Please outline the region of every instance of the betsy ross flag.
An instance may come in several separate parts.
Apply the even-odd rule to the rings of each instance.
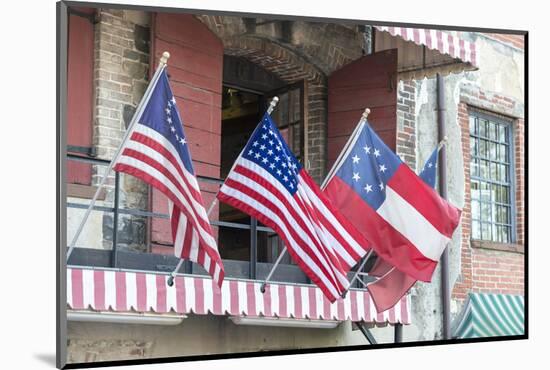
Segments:
[[[439,259],[459,222],[461,211],[444,200],[392,152],[375,133],[366,121],[362,121],[333,175],[327,182],[325,192],[331,200],[370,242],[377,255],[389,264],[414,279],[429,282]],[[381,296],[369,289],[378,311],[382,311]]]
[[[416,279],[404,273],[382,259],[379,258],[369,272],[370,276],[378,277],[379,279],[367,285],[367,287],[372,296],[378,311],[383,311],[392,307],[405,295],[416,282]],[[432,153],[426,162],[419,176],[430,187],[435,188],[439,147],[439,145]]]
[[[365,254],[369,245],[362,236],[334,207],[316,184],[301,166],[285,142],[270,115],[266,113],[252,135],[218,193],[218,199],[256,218],[261,222],[275,230],[285,243],[292,258],[306,274],[323,292],[332,303],[350,286],[346,274]]]
[[[168,198],[172,234],[176,256],[200,264],[212,277],[221,288],[224,277],[224,269],[203,203],[199,187],[194,172],[192,162],[175,98],[169,85],[166,69],[162,70],[142,113],[123,147],[120,157],[116,160],[114,169],[134,176],[156,188]]]

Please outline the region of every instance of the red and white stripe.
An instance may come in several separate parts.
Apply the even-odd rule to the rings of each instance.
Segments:
[[[478,56],[476,44],[469,42],[445,32],[439,30],[398,27],[375,26],[376,30],[387,32],[394,36],[398,36],[407,41],[411,41],[420,46],[425,46],[430,49],[439,51],[439,52],[461,60],[470,64],[477,68]]]
[[[224,277],[223,265],[218,250],[216,241],[213,236],[207,213],[203,205],[203,201],[197,181],[194,175],[188,172],[181,160],[179,154],[170,141],[156,131],[138,122],[134,129],[114,167],[116,171],[124,172],[137,177],[161,191],[169,200],[172,231],[176,256],[195,262],[204,267],[220,286]]]
[[[366,253],[368,243],[332,206],[324,194],[303,169],[298,174],[298,191],[293,195],[276,179],[260,166],[240,156],[233,169],[220,189],[218,196],[220,200],[251,215],[264,224],[274,229],[284,241],[293,259],[313,282],[318,285],[331,302],[337,299],[349,285],[346,274]]]
[[[256,316],[319,320],[358,321],[397,324],[410,324],[410,300],[408,296],[403,297],[396,305],[378,314],[368,291],[351,289],[345,298],[332,303],[325,297],[321,290],[313,286],[297,285],[269,284],[264,295],[260,290],[261,282],[242,280],[225,280],[219,290],[215,282],[208,278],[188,276],[177,276],[172,287],[166,285],[169,275],[123,271],[80,269],[67,269],[67,304],[70,309],[125,312],[130,311],[164,313],[176,312],[182,314],[192,313],[201,315],[212,314],[217,315]]]

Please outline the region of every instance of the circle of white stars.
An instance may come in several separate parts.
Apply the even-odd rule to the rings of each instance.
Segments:
[[[171,132],[175,137],[177,142],[179,142],[181,146],[183,146],[187,143],[184,137],[179,135],[177,132],[176,128],[173,123],[172,116],[172,108],[177,109],[176,104],[176,100],[174,96],[172,96],[172,98],[168,100],[167,105],[165,109],[166,115],[166,123],[169,127]]]
[[[378,189],[378,190],[383,192],[385,190],[385,186],[382,181],[378,184],[373,184],[365,183],[362,189],[368,194]],[[380,150],[367,144],[358,150],[364,151],[365,155],[372,155],[376,158],[382,157],[381,156]],[[352,165],[360,165],[361,158],[357,153],[353,153],[355,154],[351,157]],[[352,180],[358,184],[361,179],[361,175],[357,172],[353,171]],[[378,164],[378,170],[381,174],[385,173],[388,169],[385,164]]]

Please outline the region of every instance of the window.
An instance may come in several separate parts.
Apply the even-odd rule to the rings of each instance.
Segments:
[[[496,118],[472,112],[470,116],[470,148],[471,152],[470,169],[471,183],[472,235],[473,239],[490,241],[502,243],[512,243],[514,238],[513,211],[512,158],[512,147],[511,124]]]

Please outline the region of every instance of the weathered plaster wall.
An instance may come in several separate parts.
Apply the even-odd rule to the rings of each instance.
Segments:
[[[449,139],[447,146],[447,184],[449,201],[460,208],[464,208],[465,190],[469,191],[469,185],[465,181],[464,168],[470,164],[464,162],[461,127],[459,123],[459,104],[464,103],[518,118],[523,118],[524,70],[522,50],[482,35],[464,32],[460,37],[476,42],[480,51],[479,71],[444,75],[445,97],[445,118],[446,132]],[[425,78],[416,81],[415,108],[417,170],[421,169],[425,161],[437,144],[436,78]],[[419,331],[419,341],[442,337],[441,271],[439,266],[435,272],[431,284],[417,283],[411,292],[413,306],[412,319]],[[461,251],[465,244],[469,246],[469,240],[464,243],[462,239],[462,227],[458,228],[449,247],[450,273],[451,290],[462,278]],[[452,299],[451,312],[452,318],[460,311],[463,300]],[[484,101],[471,98],[480,94],[485,97]],[[504,109],[497,103],[502,100]]]
[[[240,326],[233,323],[225,316],[210,316],[204,317],[191,315],[180,324],[173,326],[71,322],[68,327],[68,362],[81,362],[180,356],[226,353],[255,352],[274,350],[363,345],[369,344],[359,330],[351,330],[351,322],[345,322],[334,329],[313,329],[248,326]],[[373,328],[372,332],[379,343],[393,342],[393,327]],[[404,334],[405,339],[413,339],[409,327],[405,327]]]

